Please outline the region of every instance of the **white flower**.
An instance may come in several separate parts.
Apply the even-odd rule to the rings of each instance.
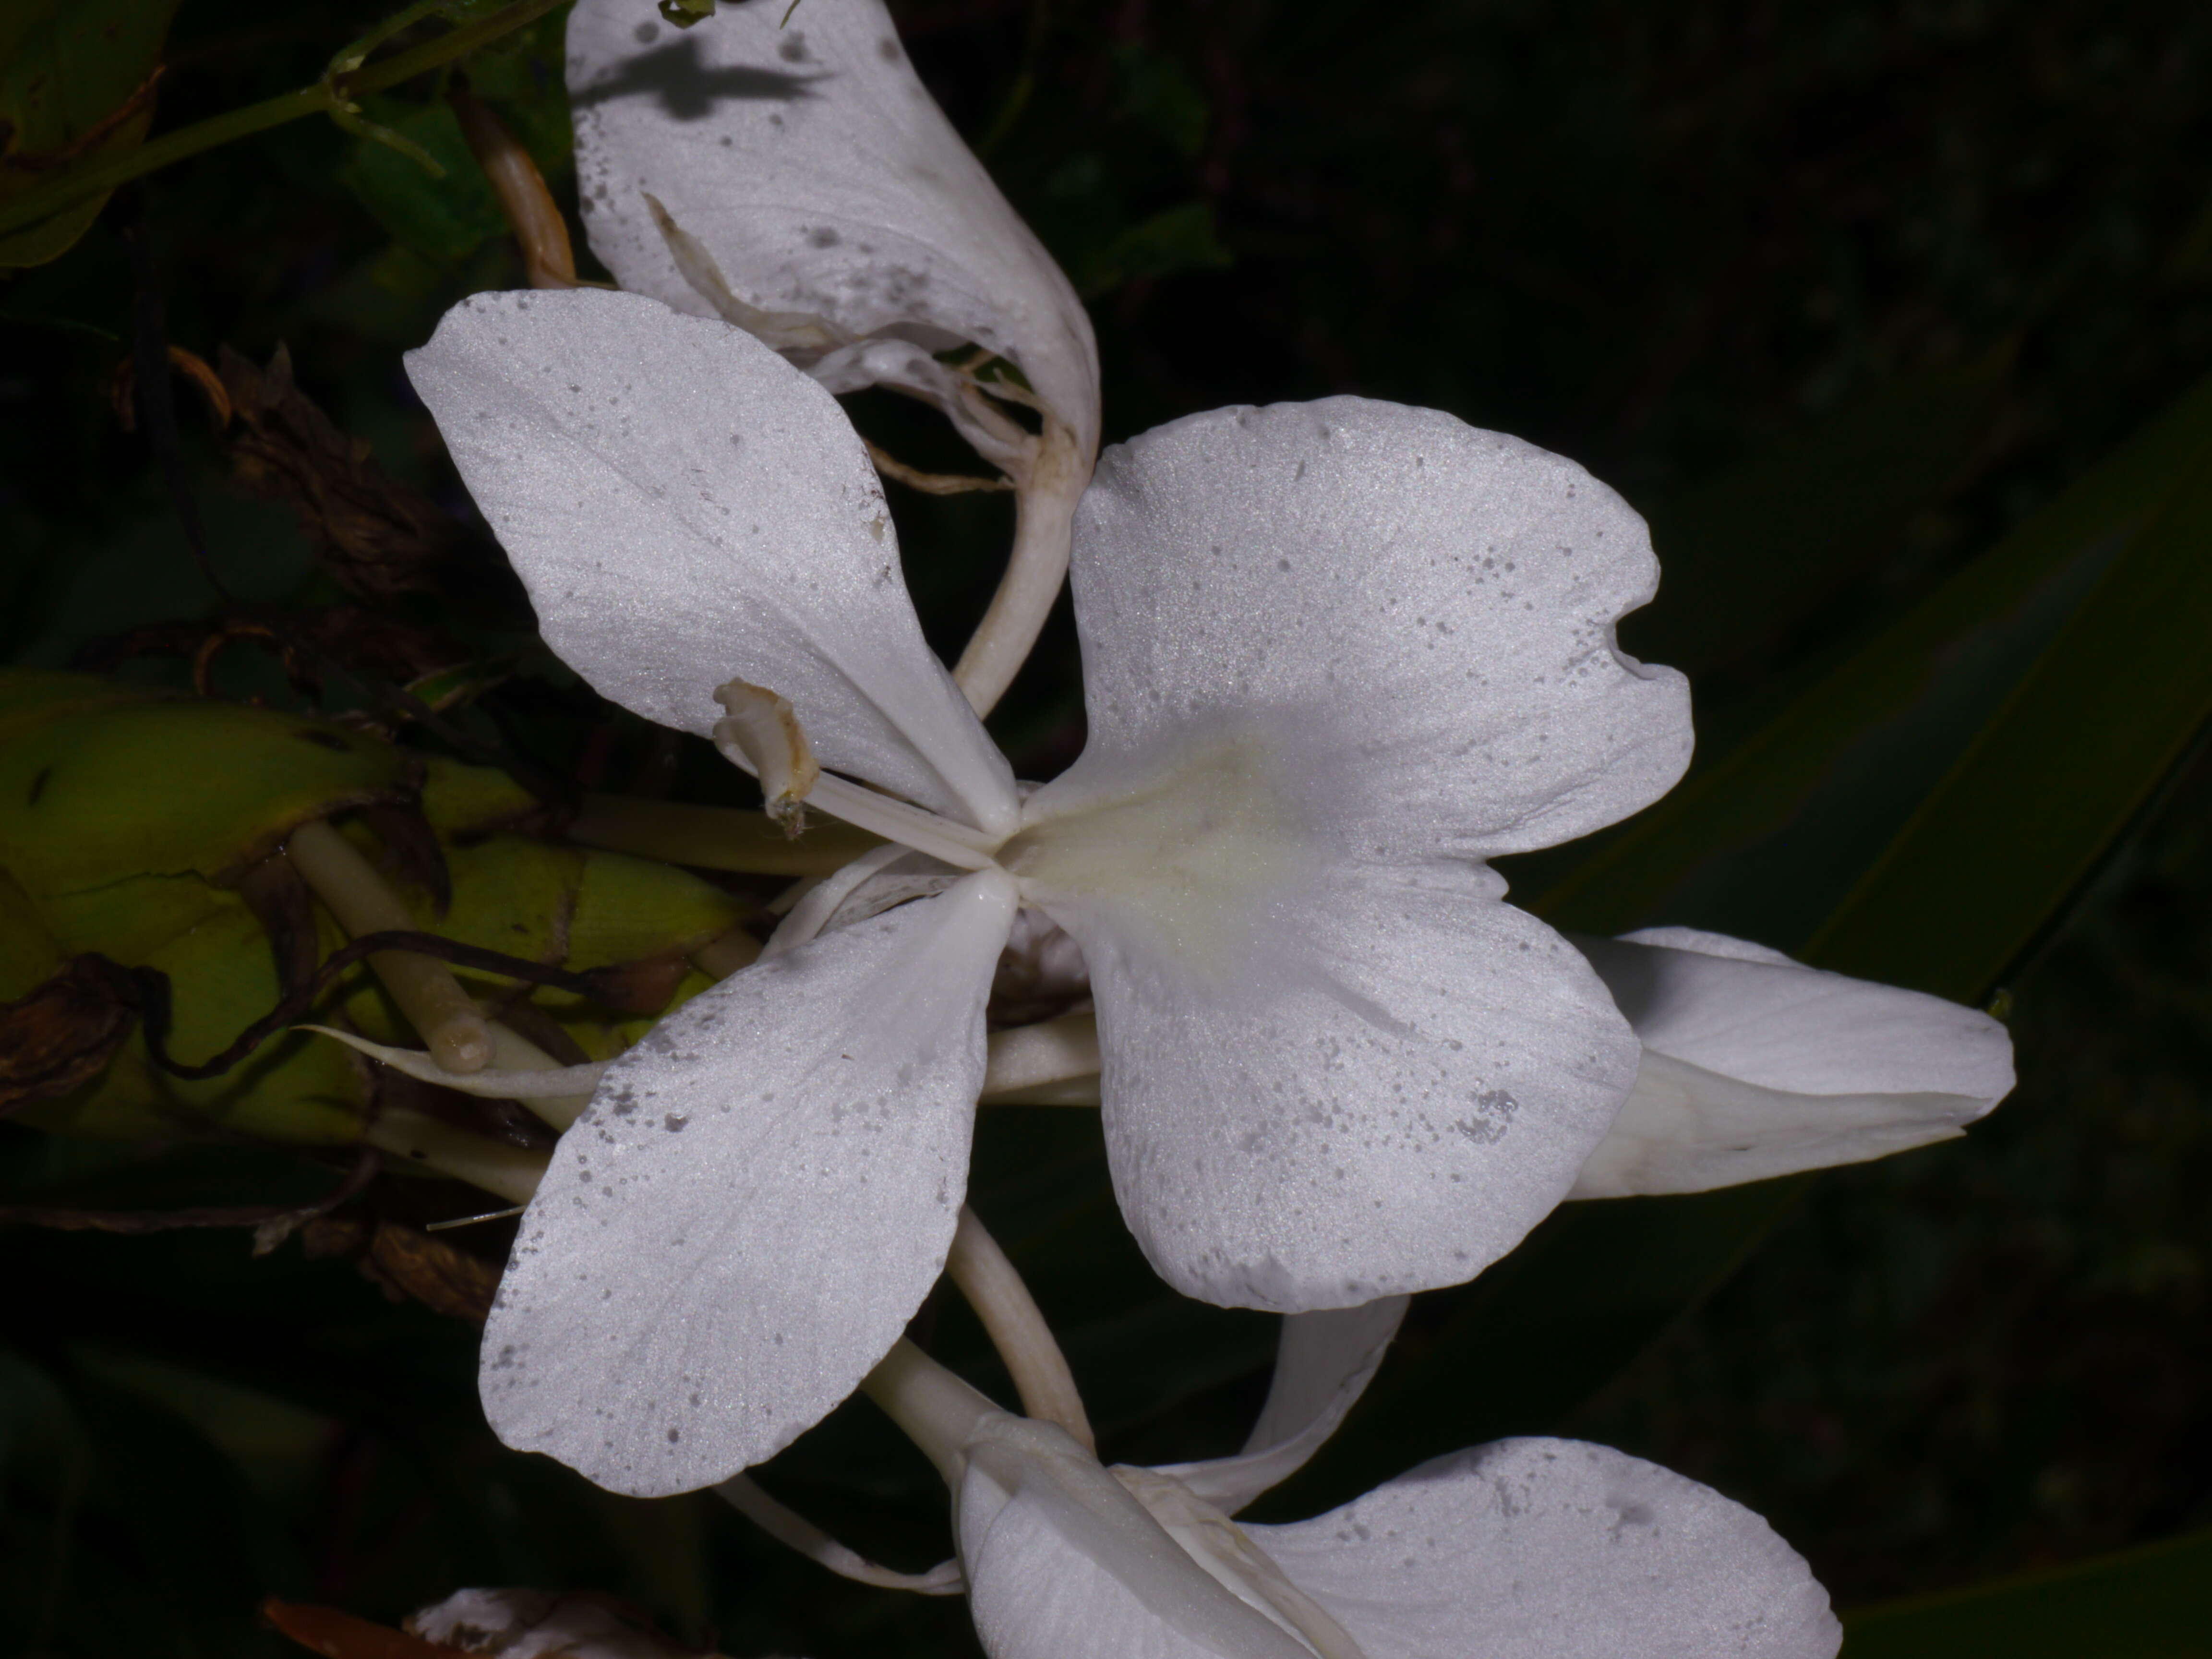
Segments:
[[[1169,1470],[1105,1469],[1058,1429],[1007,1414],[902,1344],[868,1387],[934,1459],[952,1488],[958,1549],[979,1636],[994,1659],[1832,1659],[1841,1632],[1806,1564],[1754,1514],[1697,1483],[1607,1448],[1556,1439],[1509,1440],[1431,1461],[1324,1516],[1286,1526],[1238,1525],[1230,1516],[1301,1462],[1365,1384],[1402,1304],[1290,1319],[1269,1405],[1245,1455]],[[1299,1450],[1260,1467],[1282,1443]]]
[[[1644,1050],[1634,1086],[1619,1118],[1583,1167],[1571,1196],[1586,1198],[1696,1191],[1881,1157],[1957,1136],[2010,1092],[2014,1082],[2009,1036],[1995,1018],[1942,999],[1814,969],[1758,945],[1684,927],[1636,932],[1616,940],[1575,937],[1634,1028]]]
[[[1099,438],[1099,373],[1090,322],[1071,285],[935,105],[913,70],[880,0],[811,0],[794,15],[787,0],[729,5],[682,32],[655,21],[631,0],[580,0],[567,23],[568,78],[574,122],[580,200],[591,246],[623,287],[694,315],[719,317],[753,332],[836,392],[882,385],[932,402],[1018,489],[1017,550],[994,613],[955,674],[974,702],[988,708],[1024,658],[1065,574],[1069,516],[1089,477]],[[981,380],[935,355],[967,345],[1014,364],[1028,384]],[[1033,435],[1000,405],[1010,400],[1033,405],[1042,425]]]
[[[1656,572],[1640,520],[1572,463],[1437,413],[1353,399],[1193,416],[1109,453],[1075,523],[1074,579],[1091,735],[1078,764],[1027,798],[920,636],[876,477],[829,394],[746,334],[629,294],[483,295],[455,309],[409,367],[468,484],[529,588],[546,641],[604,695],[650,720],[708,735],[801,793],[791,716],[824,769],[807,802],[969,872],[945,891],[825,934],[702,994],[611,1066],[537,1194],[485,1335],[484,1403],[501,1436],[635,1493],[699,1486],[771,1455],[846,1395],[894,1340],[939,1273],[962,1200],[991,973],[1020,905],[1044,910],[1082,946],[1097,1006],[1105,1135],[1122,1212],[1157,1268],[1176,1288],[1215,1303],[1299,1311],[1467,1279],[1504,1252],[1567,1193],[1635,1079],[1639,1045],[1589,965],[1551,929],[1507,905],[1483,859],[1578,836],[1650,802],[1680,775],[1691,741],[1683,681],[1615,650],[1613,621],[1651,595]],[[752,725],[718,720],[718,690]]]

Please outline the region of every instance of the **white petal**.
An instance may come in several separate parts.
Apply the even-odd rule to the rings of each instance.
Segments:
[[[1616,495],[1570,461],[1435,411],[1342,397],[1313,404],[1218,410],[1174,422],[1107,452],[1078,514],[1073,563],[1091,737],[1081,762],[1030,800],[1030,821],[1112,781],[1173,768],[1200,732],[1287,753],[1306,826],[1350,856],[1397,861],[1440,853],[1474,857],[1551,845],[1614,821],[1652,800],[1680,776],[1691,748],[1686,685],[1674,671],[1637,665],[1613,647],[1613,622],[1651,597],[1657,574],[1643,523]]]
[[[1341,1306],[1468,1279],[1510,1249],[1559,1200],[1611,1122],[1633,1078],[1638,1048],[1599,981],[1559,934],[1497,899],[1504,884],[1488,871],[1442,864],[1425,871],[1340,870],[1311,887],[1269,890],[1273,908],[1227,916],[1197,907],[1166,920],[1114,892],[1038,900],[1076,939],[1090,967],[1103,1062],[1101,1088],[1110,1163],[1123,1213],[1157,1270],[1184,1293],[1220,1304],[1291,1312]]]
[[[1612,1133],[1592,1155],[1576,1186],[1577,1198],[1693,1191],[1875,1158],[1955,1136],[2005,1096],[2014,1084],[2009,1038],[2002,1024],[1984,1013],[1938,998],[1816,970],[1759,945],[1686,929],[1654,929],[1615,940],[1576,939],[1635,1028],[1645,1050],[1635,1087]]]
[[[888,333],[937,349],[969,342],[1012,361],[1088,452],[1097,440],[1097,374],[1090,324],[1073,289],[921,87],[879,0],[811,0],[784,26],[789,0],[722,5],[714,16],[683,32],[657,23],[628,0],[581,0],[568,23],[568,81],[576,132],[580,191],[591,246],[623,286],[698,315],[714,315],[714,306],[681,271],[643,197],[651,194],[712,259],[732,295],[758,310],[818,317],[846,340]]]
[[[996,1659],[1312,1659],[1309,1651],[1274,1622],[1224,1588],[1180,1547],[1115,1478],[1056,1429],[1009,1419],[998,1432],[969,1446],[968,1468],[956,1496],[955,1519],[973,1617],[984,1649]]]
[[[580,290],[478,295],[449,312],[429,343],[407,357],[410,379],[437,420],[460,473],[527,586],[547,643],[602,694],[651,720],[707,735],[721,715],[714,689],[739,678],[788,698],[819,760],[982,829],[1012,827],[1014,799],[1009,769],[925,644],[900,574],[896,538],[866,450],[830,395],[739,329],[677,314],[640,295]]]
[[[1505,1441],[1432,1461],[1325,1516],[1285,1527],[1249,1527],[1249,1535],[1359,1642],[1369,1659],[1831,1659],[1842,1632],[1804,1561],[1756,1515],[1698,1483],[1609,1449],[1558,1439]]]
[[[510,1446],[547,1452],[612,1490],[652,1496],[709,1485],[772,1455],[846,1396],[891,1345],[942,1269],[964,1191],[973,1104],[984,1070],[983,1001],[1013,910],[1011,883],[994,871],[746,969],[685,1005],[612,1066],[586,1114],[562,1139],[520,1234],[484,1336],[482,1388],[488,1419]]]
[[[1978,1097],[1991,1107],[2014,1085],[2010,1041],[2003,1025],[1982,1012],[1930,995],[1819,970],[1745,942],[1688,929],[1649,929],[1613,940],[1577,938],[1648,1049],[1765,1087],[1804,1093],[1936,1092]]]
[[[1375,1374],[1409,1306],[1409,1297],[1392,1297],[1353,1308],[1288,1315],[1284,1319],[1276,1364],[1267,1401],[1244,1449],[1235,1456],[1162,1468],[1158,1472],[1176,1478],[1201,1499],[1232,1514],[1302,1468],[1341,1422]]]

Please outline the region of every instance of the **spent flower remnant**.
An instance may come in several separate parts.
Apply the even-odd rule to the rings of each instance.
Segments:
[[[994,1659],[1144,1654],[1156,1659],[1431,1659],[1459,1653],[1493,1659],[1607,1659],[1630,1653],[1680,1659],[1832,1659],[1841,1632],[1806,1564],[1754,1514],[1690,1480],[1603,1447],[1542,1437],[1506,1441],[1435,1459],[1322,1516],[1291,1525],[1239,1525],[1231,1515],[1296,1468],[1365,1385],[1404,1304],[1289,1318],[1273,1391],[1245,1454],[1165,1469],[1105,1468],[1056,1427],[1011,1416],[902,1343],[866,1386],[933,1460],[951,1488],[958,1554],[979,1635]]]
[[[1685,685],[1615,651],[1613,621],[1650,595],[1656,574],[1640,520],[1573,464],[1441,414],[1354,399],[1193,416],[1110,452],[1076,520],[1073,564],[1091,738],[1074,768],[1026,796],[920,637],[878,485],[860,441],[823,389],[745,333],[633,295],[579,291],[478,296],[452,312],[410,370],[536,604],[547,642],[605,696],[648,719],[701,732],[794,793],[819,759],[807,801],[964,873],[945,890],[774,955],[684,1006],[609,1069],[537,1196],[486,1337],[485,1401],[501,1432],[626,1491],[681,1490],[768,1456],[847,1394],[897,1335],[942,1264],[962,1195],[991,974],[1019,906],[1044,910],[1081,945],[1097,1006],[1105,1129],[1123,1212],[1164,1277],[1206,1300],[1289,1311],[1341,1305],[1470,1278],[1565,1195],[1635,1079],[1639,1045],[1587,962],[1553,931],[1506,904],[1485,857],[1563,842],[1632,811],[1672,785],[1690,746]],[[762,717],[766,687],[793,720]]]
[[[625,289],[747,329],[836,393],[878,385],[931,402],[1017,489],[1018,530],[1006,580],[954,677],[979,709],[994,704],[1026,655],[1065,576],[1071,514],[1089,477],[1099,440],[1099,374],[1090,322],[1074,290],[920,83],[880,0],[811,0],[794,16],[787,0],[728,5],[682,32],[654,21],[630,0],[580,0],[568,21],[567,50],[581,201],[590,245]],[[1021,378],[982,373],[988,358],[1012,366]],[[1010,413],[1010,404],[1035,412],[1036,432]]]

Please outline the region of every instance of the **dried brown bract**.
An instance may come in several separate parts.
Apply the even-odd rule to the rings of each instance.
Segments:
[[[349,436],[294,385],[289,351],[280,345],[266,367],[259,368],[226,345],[219,354],[220,374],[235,419],[228,438],[236,483],[250,494],[289,503],[330,573],[349,592],[362,599],[382,599],[434,587],[434,568],[458,547],[460,534],[453,520],[426,496],[394,479],[374,461],[368,441]]]
[[[0,1115],[32,1102],[60,1097],[97,1077],[130,1034],[137,1016],[138,990],[127,972],[105,957],[90,952],[75,957],[21,1000],[0,1005]]]

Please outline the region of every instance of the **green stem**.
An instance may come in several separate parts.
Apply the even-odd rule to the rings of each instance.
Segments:
[[[342,85],[321,82],[195,124],[121,155],[86,166],[0,207],[0,236],[10,234],[41,221],[86,198],[101,195],[128,181],[202,152],[309,115],[331,112],[352,94],[382,90],[448,62],[537,20],[567,0],[518,0],[518,3],[476,23],[456,28],[434,40],[343,76]]]

